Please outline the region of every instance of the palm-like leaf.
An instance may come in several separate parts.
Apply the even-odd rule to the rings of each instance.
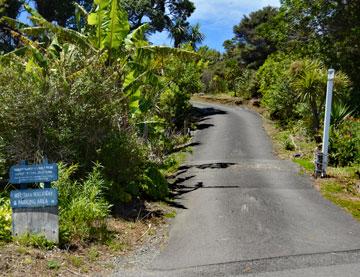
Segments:
[[[354,113],[354,110],[351,110],[349,106],[340,102],[335,102],[332,108],[331,115],[331,125],[336,126],[337,126],[347,119],[348,118]]]
[[[145,24],[139,27],[133,31],[129,34],[127,36],[125,39],[125,47],[128,51],[130,50],[134,50],[135,48],[147,46],[149,44],[148,41],[145,40],[145,36],[146,32],[149,28],[149,24]]]
[[[84,18],[87,23],[88,13],[84,7],[79,4],[75,2],[74,1],[75,11],[75,18],[78,30],[79,32],[81,29],[81,18]]]
[[[96,46],[98,49],[102,49],[104,47],[103,42],[104,32],[103,27],[103,23],[105,20],[105,10],[107,7],[109,3],[107,0],[98,0],[93,2],[97,5],[95,12],[89,14],[88,17],[88,24],[96,26]]]
[[[194,50],[198,49],[197,48],[197,45],[202,43],[205,39],[205,35],[200,31],[200,24],[196,24],[190,28],[189,40]]]
[[[164,46],[147,46],[143,47],[139,47],[138,49],[147,55],[150,54],[154,56],[155,57],[166,58],[172,55],[176,56],[182,60],[188,61],[192,60],[196,60],[201,59],[199,55],[192,51],[177,48],[173,48]]]
[[[33,9],[28,5],[25,4],[24,6],[26,10],[30,13],[31,17],[30,18],[34,23],[38,24],[38,27],[42,27],[44,31],[45,30],[48,30],[57,35],[59,39],[73,43],[77,45],[83,49],[90,50],[94,51],[95,50],[88,41],[87,37],[84,35],[76,31],[59,26],[51,23],[41,16],[37,11]]]
[[[130,27],[127,16],[126,12],[120,5],[118,0],[98,0],[94,2],[97,6],[95,12],[91,13],[88,17],[88,24],[96,26],[97,47],[101,50],[105,48],[110,50],[113,49],[118,49],[123,43],[125,38],[129,33]]]
[[[130,26],[128,20],[126,11],[119,6],[118,0],[111,0],[111,8],[108,13],[108,18],[104,21],[104,26],[107,30],[105,38],[105,45],[110,49],[116,49],[121,45],[128,34],[130,29]]]

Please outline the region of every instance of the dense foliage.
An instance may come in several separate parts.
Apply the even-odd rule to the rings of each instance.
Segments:
[[[167,31],[174,42],[174,46],[177,47],[184,43],[191,42],[195,49],[197,44],[202,42],[204,36],[200,31],[199,24],[190,25],[188,19],[196,9],[194,3],[188,0],[169,0],[165,1],[161,0],[118,0],[128,15],[131,30],[135,30],[147,22],[149,27],[146,33],[151,34],[158,32]],[[36,8],[40,15],[50,22],[54,22],[61,26],[73,29],[79,29],[86,27],[86,20],[80,17],[80,13],[85,14],[93,9],[93,0],[57,1],[59,0],[31,0],[26,2]],[[0,0],[0,17],[4,15],[14,18],[22,14],[23,9],[20,9],[22,1],[18,0]],[[19,43],[10,34],[12,29],[5,25],[0,25],[1,29],[0,36],[0,52],[3,51],[7,52],[14,48]],[[107,2],[105,1],[97,1],[97,4]]]
[[[358,129],[357,117],[360,112],[360,85],[358,72],[360,51],[358,47],[359,27],[360,2],[335,0],[327,1],[283,0],[279,8],[266,7],[243,17],[238,25],[234,26],[234,37],[224,42],[225,53],[216,55],[208,48],[198,52],[208,61],[208,66],[203,72],[202,78],[207,93],[226,93],[246,99],[261,97],[261,103],[267,110],[271,118],[278,121],[282,127],[290,129],[294,126],[304,129],[309,139],[315,140],[321,136],[328,68],[333,67],[336,71],[332,119],[332,137],[330,151],[330,164],[344,166],[358,163],[360,157],[358,136],[353,132]]]
[[[0,56],[0,169],[1,179],[6,179],[9,166],[23,159],[33,163],[41,162],[44,158],[62,163],[60,179],[56,184],[60,197],[60,221],[62,242],[84,242],[99,238],[103,225],[113,206],[145,198],[155,200],[164,199],[168,194],[168,185],[160,169],[166,168],[166,156],[182,139],[184,125],[189,115],[191,94],[202,90],[200,79],[203,66],[190,45],[179,49],[151,46],[145,37],[149,24],[142,25],[133,30],[121,1],[115,0],[95,1],[90,13],[80,6],[75,10],[76,30],[62,27],[45,19],[40,13],[27,5],[23,6],[31,16],[34,26],[29,26],[10,17],[3,17],[1,22],[11,30],[13,37],[19,41],[18,47],[12,52]],[[179,75],[180,70],[185,74]]]
[[[106,239],[106,219],[109,215],[111,206],[105,198],[105,193],[109,186],[103,179],[101,175],[101,166],[97,163],[93,169],[85,179],[80,182],[72,179],[72,175],[76,174],[77,166],[74,165],[67,168],[60,164],[60,179],[53,186],[59,190],[60,240],[63,244],[71,242],[83,243],[88,241]]]

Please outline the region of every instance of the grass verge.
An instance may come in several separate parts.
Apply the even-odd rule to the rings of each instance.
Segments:
[[[106,219],[107,236],[101,241],[69,245],[68,249],[60,249],[55,245],[48,242],[43,236],[23,236],[16,239],[5,241],[0,239],[0,275],[9,276],[30,276],[34,275],[43,276],[86,276],[91,273],[91,275],[106,275],[111,273],[114,269],[114,258],[127,255],[148,241],[152,237],[157,236],[158,232],[168,225],[168,221],[176,216],[176,210],[164,202],[149,202],[145,201],[144,204],[136,214],[135,218],[120,218],[110,217]],[[179,146],[174,152],[167,157],[164,167],[159,170],[167,177],[175,173],[179,167],[186,159],[187,153],[191,152],[191,148],[185,143],[189,141],[184,139],[184,144]]]
[[[166,224],[168,215],[174,215],[174,210],[166,205],[161,203],[153,202],[155,203],[146,203],[147,216],[134,222],[119,218],[108,218],[107,225],[112,234],[106,242],[102,243],[91,243],[87,246],[68,249],[60,249],[51,245],[51,247],[38,237],[22,237],[9,243],[0,244],[0,251],[1,255],[0,264],[0,271],[2,276],[69,276],[106,275],[111,273],[114,268],[114,258],[120,256],[127,255],[135,249],[148,241],[150,237],[155,236],[158,230]]]

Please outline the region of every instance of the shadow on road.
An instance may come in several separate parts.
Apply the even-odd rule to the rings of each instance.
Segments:
[[[203,182],[198,182],[193,186],[189,186],[183,185],[183,183],[192,179],[197,175],[190,175],[186,176],[188,170],[192,168],[203,169],[215,169],[226,168],[230,166],[235,165],[235,163],[206,163],[208,164],[192,165],[186,165],[180,166],[177,172],[171,176],[168,177],[169,181],[170,193],[170,200],[166,201],[167,204],[173,207],[183,209],[187,209],[181,202],[182,195],[189,193],[203,187]],[[203,123],[199,123],[207,120],[210,116],[217,115],[224,115],[228,112],[219,109],[208,107],[201,108],[197,107],[192,107],[192,117],[191,121],[196,124],[197,130],[202,130],[213,127],[215,124]],[[198,146],[202,144],[199,142],[194,142],[174,149],[174,152],[180,151],[190,146]]]
[[[202,130],[212,127],[216,126],[213,124],[201,123],[203,124],[199,124],[195,127],[197,127],[197,130]]]
[[[220,163],[210,163],[195,165],[186,165],[180,166],[178,172],[168,178],[174,180],[170,184],[170,197],[173,201],[166,201],[169,205],[176,208],[187,209],[184,205],[180,203],[183,195],[192,192],[201,188],[211,189],[220,188],[239,188],[239,186],[217,186],[205,187],[203,182],[199,181],[194,185],[189,186],[182,184],[196,177],[196,175],[180,176],[187,173],[189,169],[194,168],[203,170],[208,169],[220,169],[227,168],[231,166],[235,165],[235,163],[224,163],[218,162]]]
[[[191,168],[204,169],[214,169],[227,168],[231,166],[235,165],[235,163],[224,163],[220,162],[218,163],[211,163],[196,165],[184,165],[179,167],[179,171],[187,170]]]
[[[190,142],[192,143],[188,143],[180,146],[173,149],[170,153],[180,152],[180,151],[184,150],[189,147],[193,147],[201,145],[201,143],[199,142]]]
[[[208,116],[217,115],[222,115],[227,114],[227,112],[222,110],[217,109],[209,107],[203,108],[193,107],[192,110],[192,114],[193,116],[198,118],[201,119]]]

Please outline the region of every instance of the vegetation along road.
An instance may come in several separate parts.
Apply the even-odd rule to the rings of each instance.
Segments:
[[[177,176],[179,213],[175,219],[169,233],[169,241],[159,254],[153,254],[147,270],[144,276],[229,276],[247,274],[258,276],[355,276],[360,268],[360,224],[342,210],[323,198],[315,189],[310,178],[299,173],[299,167],[291,162],[278,159],[272,152],[272,145],[262,126],[262,120],[256,113],[240,107],[232,107],[213,104],[195,103],[195,107],[203,114],[193,139],[194,153],[181,168]]]

